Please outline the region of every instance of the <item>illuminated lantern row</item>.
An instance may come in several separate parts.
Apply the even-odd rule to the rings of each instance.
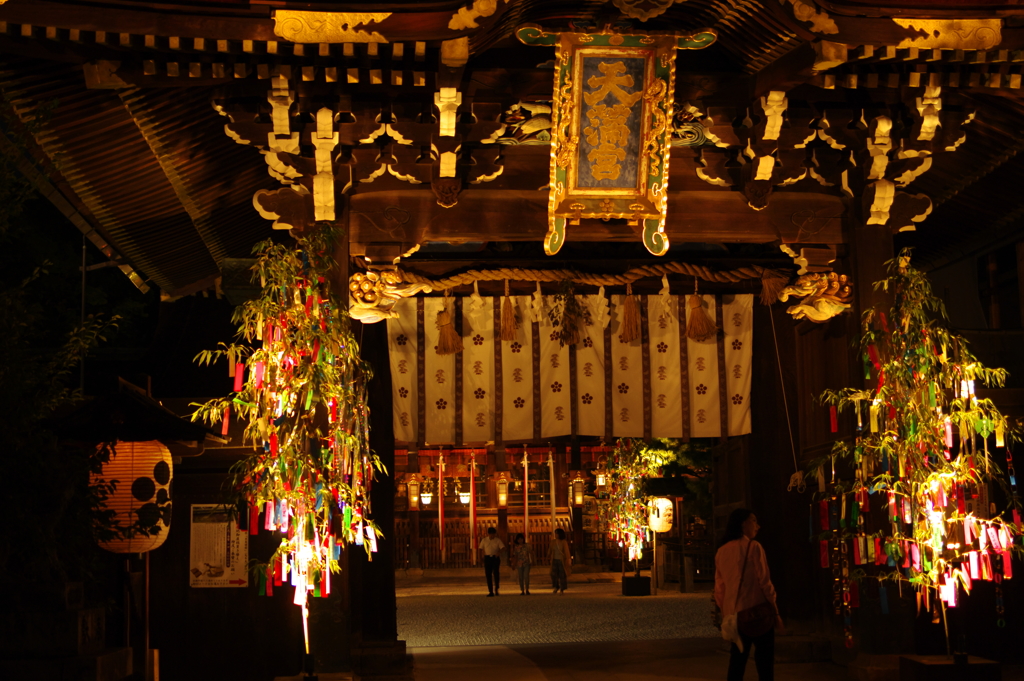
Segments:
[[[118,442],[109,445],[109,459],[103,464],[100,472],[91,474],[90,484],[116,483],[114,491],[102,504],[103,509],[114,512],[112,524],[122,530],[120,537],[98,542],[101,547],[114,553],[144,553],[157,548],[163,544],[169,532],[171,520],[171,504],[170,487],[173,467],[172,458],[168,448],[158,441],[130,442]]]
[[[234,396],[204,405],[196,415],[222,421],[225,433],[232,409],[246,421],[245,436],[255,451],[235,468],[237,491],[249,505],[249,533],[256,534],[260,528],[282,534],[281,542],[260,580],[260,592],[272,595],[274,586],[295,585],[295,604],[305,607],[307,595],[326,596],[330,589],[330,571],[337,571],[341,547],[350,543],[365,547],[368,554],[376,551],[379,533],[370,516],[370,485],[380,462],[368,449],[368,414],[365,384],[370,375],[351,333],[343,304],[332,293],[328,282],[330,233],[323,230],[301,240],[298,251],[266,242],[257,247],[260,256],[254,268],[262,282],[262,297],[244,304],[234,315],[242,337],[257,348],[238,345],[200,356],[200,362],[226,355],[234,385]]]
[[[906,582],[915,590],[919,611],[931,612],[937,622],[949,607],[957,607],[961,591],[969,595],[975,580],[995,581],[998,596],[1002,580],[1013,578],[1012,554],[1022,529],[1011,454],[1004,441],[1008,422],[989,400],[976,396],[975,381],[998,386],[1005,382],[1005,370],[984,368],[967,350],[961,339],[949,333],[938,318],[942,304],[933,296],[925,274],[910,268],[907,254],[893,260],[885,285],[895,301],[889,315],[875,310],[866,313],[862,342],[866,378],[874,388],[827,391],[822,400],[830,405],[832,432],[838,432],[838,411],[853,410],[857,422],[854,439],[837,441],[830,456],[814,464],[821,498],[812,506],[812,529],[817,526],[821,566],[833,572],[835,613],[844,618],[847,645],[854,645],[850,612],[860,604],[859,574],[878,579],[878,595],[882,612],[888,612],[887,584]],[[989,444],[1007,457],[1011,494],[1008,508],[996,510],[988,498],[988,483],[1002,476]]]

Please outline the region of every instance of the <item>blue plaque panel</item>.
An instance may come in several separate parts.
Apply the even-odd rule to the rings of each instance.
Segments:
[[[636,189],[641,141],[641,120],[646,59],[637,57],[608,56],[582,56],[582,94],[580,110],[577,184],[578,188]]]

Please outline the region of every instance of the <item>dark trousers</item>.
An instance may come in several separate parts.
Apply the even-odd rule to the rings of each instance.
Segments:
[[[731,644],[731,652],[727,678],[727,681],[742,681],[747,662],[752,644],[755,649],[754,657],[759,681],[773,681],[774,675],[774,655],[775,633],[774,628],[759,637],[750,637],[740,634],[744,649],[741,653],[735,643]]]
[[[500,556],[484,556],[484,565],[487,584],[489,593],[496,593],[500,587]]]

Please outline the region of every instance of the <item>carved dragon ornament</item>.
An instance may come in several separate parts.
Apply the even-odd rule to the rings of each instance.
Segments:
[[[852,286],[847,276],[832,272],[824,273],[809,273],[801,276],[791,285],[784,288],[779,295],[779,301],[787,302],[790,297],[803,299],[786,309],[796,320],[807,319],[813,322],[821,323],[826,322],[850,308],[852,299]]]

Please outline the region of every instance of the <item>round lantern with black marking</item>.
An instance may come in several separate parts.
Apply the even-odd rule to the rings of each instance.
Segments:
[[[172,459],[168,448],[158,441],[120,442],[109,445],[110,455],[99,474],[93,474],[91,483],[116,481],[115,491],[107,497],[103,505],[106,510],[114,512],[113,524],[122,530],[123,537],[99,542],[102,548],[117,553],[143,553],[163,545],[169,531],[171,519],[171,499]]]

